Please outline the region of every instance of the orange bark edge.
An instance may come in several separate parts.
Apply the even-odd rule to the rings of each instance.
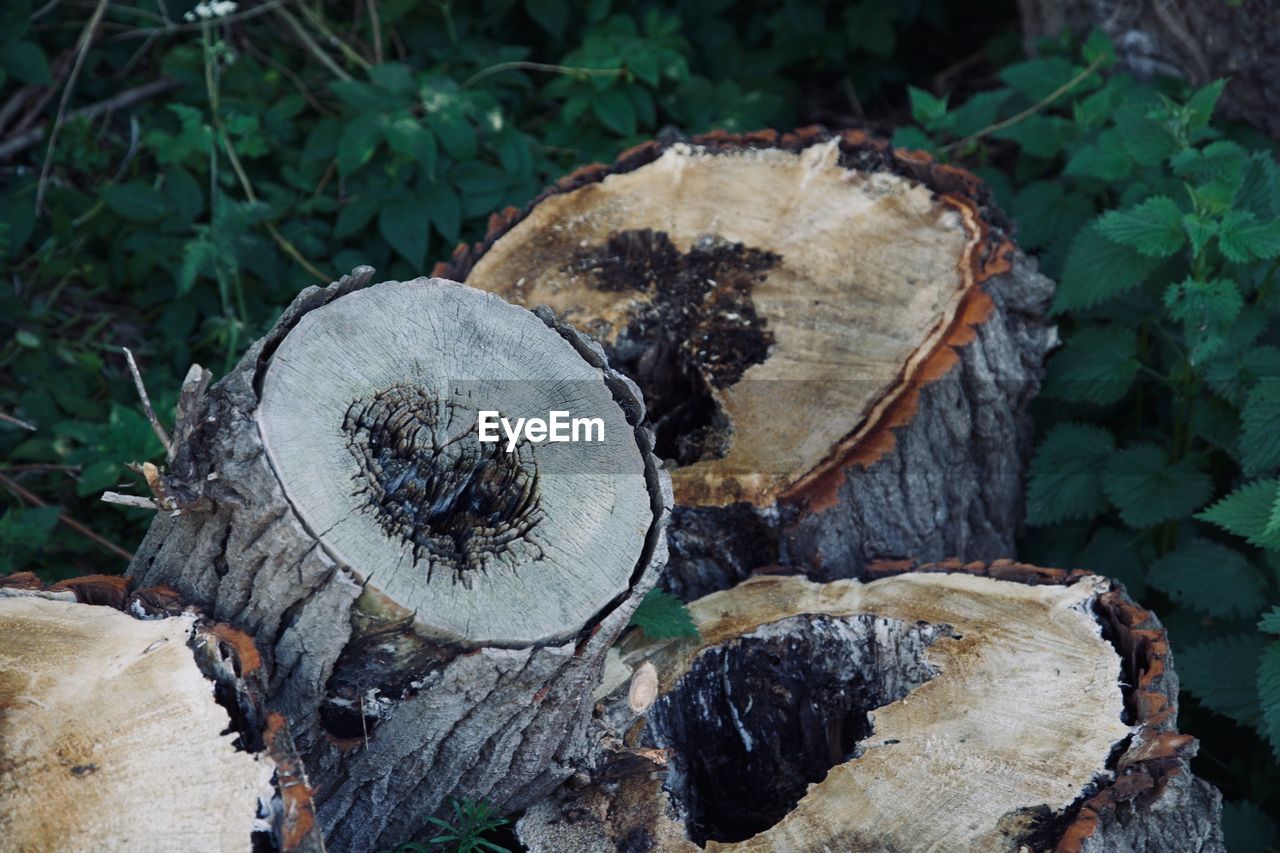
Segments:
[[[866,421],[835,445],[824,460],[784,489],[778,500],[806,504],[815,512],[836,504],[846,468],[869,466],[895,447],[894,430],[909,423],[916,413],[920,388],[945,376],[960,359],[955,349],[973,341],[977,327],[987,320],[995,307],[982,285],[992,278],[1010,271],[1015,247],[1007,237],[1002,215],[996,210],[982,181],[967,170],[935,161],[927,152],[896,149],[888,141],[857,130],[831,132],[818,125],[783,133],[769,129],[740,134],[717,130],[690,138],[687,143],[714,152],[758,147],[797,151],[835,139],[839,143],[842,166],[863,171],[888,171],[915,180],[930,189],[941,202],[956,210],[970,235],[964,255],[958,261],[962,278],[960,304],[930,349],[909,358],[890,390],[876,403]],[[670,145],[652,139],[623,152],[613,163],[584,165],[552,185],[522,209],[511,207],[491,215],[483,241],[457,245],[449,261],[437,263],[431,274],[463,282],[482,255],[545,199],[653,163]]]
[[[1158,798],[1171,778],[1185,770],[1198,745],[1194,737],[1174,731],[1177,705],[1159,685],[1168,670],[1171,653],[1167,633],[1153,614],[1134,603],[1118,585],[1097,599],[1097,613],[1106,635],[1121,656],[1125,687],[1126,710],[1135,733],[1114,765],[1115,779],[1079,804],[1078,811],[1054,847],[1055,853],[1080,853],[1086,840],[1097,831],[1101,817],[1123,803],[1146,805]],[[1018,583],[1067,585],[1094,573],[1086,571],[1044,568],[1007,560],[962,563],[959,559],[925,564],[906,560],[876,562],[868,568],[869,580],[912,572],[965,573]]]

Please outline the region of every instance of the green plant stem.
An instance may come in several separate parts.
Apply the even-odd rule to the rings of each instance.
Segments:
[[[609,77],[617,77],[625,74],[627,69],[601,69],[567,66],[527,61],[510,61],[493,65],[474,74],[459,85],[459,89],[464,89],[489,76],[511,70],[525,70],[564,74],[578,74],[586,76]]]
[[[1078,74],[1033,105],[1013,116],[982,129],[969,136],[940,148],[939,152],[945,154],[963,147],[1016,124],[1042,111],[1081,83],[1101,65],[1105,57],[1100,56],[1095,59]]]
[[[322,17],[305,3],[300,3],[298,7],[304,16],[320,33],[327,41],[336,46],[345,57],[366,72],[373,67],[367,60],[334,33],[324,22]]]

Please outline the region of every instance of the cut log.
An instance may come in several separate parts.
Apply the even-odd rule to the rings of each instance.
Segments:
[[[207,377],[194,372],[180,402],[175,454],[160,491],[180,497],[178,513],[158,515],[129,571],[144,584],[166,584],[255,637],[270,673],[270,698],[287,714],[316,789],[317,813],[326,838],[335,849],[374,849],[410,839],[454,798],[484,799],[501,811],[520,810],[560,782],[585,744],[591,692],[607,649],[662,569],[671,486],[653,456],[639,391],[608,368],[601,349],[545,311],[536,314],[457,283],[423,279],[366,286],[373,270],[362,268],[331,287],[307,289],[229,375],[205,392]],[[603,440],[567,442],[482,443],[477,425],[480,411],[496,411],[513,421],[561,411],[600,421]]]
[[[0,848],[28,851],[87,849],[264,851],[323,851],[306,782],[283,716],[264,710],[260,659],[249,637],[224,624],[211,623],[180,607],[172,590],[144,589],[129,593],[124,577],[92,576],[45,587],[31,574],[0,577],[0,804]]]
[[[1113,0],[1104,4],[1093,0],[1018,0],[1027,52],[1034,53],[1038,39],[1070,33],[1083,37],[1096,27],[1110,35],[1120,60],[1127,70],[1143,78],[1159,75],[1185,79],[1194,86],[1202,86],[1220,78],[1229,80],[1221,99],[1221,112],[1230,118],[1245,121],[1275,137],[1280,134],[1280,12],[1270,0],[1213,3],[1194,0]]]
[[[519,837],[532,851],[673,850],[809,851],[813,850],[1118,851],[1222,851],[1219,792],[1189,773],[1197,742],[1176,732],[1177,683],[1163,628],[1108,580],[1085,572],[1042,569],[1004,561],[992,564],[877,565],[871,582],[848,580],[817,584],[803,578],[760,576],[691,604],[700,638],[654,642],[637,633],[624,639],[598,692],[602,745],[595,770],[527,812],[517,825]],[[637,715],[633,684],[656,681],[655,700]]]
[[[650,142],[622,155],[614,165],[588,167],[559,182],[527,208],[494,217],[484,243],[460,249],[436,271],[529,306],[544,304],[603,341],[612,362],[644,390],[661,455],[672,470],[677,508],[669,533],[673,557],[664,583],[688,598],[727,586],[757,567],[778,562],[810,566],[818,579],[856,576],[875,558],[995,558],[1011,555],[1021,509],[1021,469],[1029,439],[1025,405],[1038,389],[1042,359],[1053,338],[1042,317],[1053,288],[1013,246],[985,188],[971,174],[853,132],[834,135],[812,128],[794,133],[711,134],[683,142]]]

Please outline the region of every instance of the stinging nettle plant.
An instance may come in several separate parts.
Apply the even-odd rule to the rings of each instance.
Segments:
[[[1052,357],[1038,417],[1040,437],[1028,476],[1026,557],[1056,565],[1079,565],[1117,577],[1158,608],[1173,634],[1183,686],[1206,709],[1257,731],[1272,747],[1251,757],[1217,753],[1219,721],[1190,725],[1206,742],[1202,754],[1231,780],[1227,804],[1228,840],[1262,848],[1276,840],[1276,829],[1261,807],[1280,752],[1280,347],[1280,298],[1274,282],[1280,263],[1280,175],[1270,141],[1213,123],[1213,110],[1227,80],[1190,90],[1175,82],[1141,82],[1120,71],[1104,72],[1115,60],[1105,36],[1094,34],[1076,59],[1057,46],[1000,72],[1004,87],[975,95],[953,110],[943,98],[911,90],[915,127],[901,130],[895,141],[976,162],[1018,224],[1022,246],[1039,251],[1043,268],[1060,282],[1053,309],[1060,319],[1064,346]]]

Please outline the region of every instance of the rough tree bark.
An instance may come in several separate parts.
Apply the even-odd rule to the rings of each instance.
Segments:
[[[525,814],[517,829],[531,851],[673,850],[807,851],[811,850],[1152,851],[1222,851],[1219,793],[1189,772],[1197,741],[1176,731],[1177,682],[1165,634],[1158,621],[1104,577],[1001,562],[990,564],[878,564],[869,571],[874,580],[815,583],[799,577],[757,577],[691,604],[700,638],[655,642],[634,633],[623,640],[597,695],[598,752],[596,768]]]
[[[126,578],[94,575],[46,587],[33,575],[25,573],[0,578],[0,827],[0,848],[27,851],[82,849],[323,851],[308,787],[283,716],[266,710],[261,664],[250,637],[225,624],[211,622],[182,607],[173,591],[157,588],[130,591]]]
[[[319,824],[334,850],[369,850],[407,840],[454,797],[483,798],[502,811],[521,810],[559,783],[585,745],[590,696],[606,651],[660,571],[666,555],[662,529],[670,504],[670,483],[653,458],[640,395],[633,385],[609,369],[601,349],[545,311],[535,314],[456,283],[422,279],[366,287],[373,271],[365,266],[327,288],[305,290],[230,374],[208,389],[209,376],[194,368],[180,400],[176,446],[167,475],[153,479],[162,504],[179,510],[158,515],[128,572],[143,585],[163,584],[252,636],[264,655],[269,699],[287,715],[314,785]],[[477,441],[477,412],[488,408],[515,417],[546,417],[550,409],[603,420],[605,441],[588,444],[521,444],[515,451]]]
[[[1270,0],[1245,0],[1241,2],[1206,2],[1195,0],[1018,0],[1027,51],[1034,52],[1036,39],[1068,32],[1083,34],[1098,26],[1112,38],[1123,65],[1139,76],[1166,75],[1185,79],[1197,86],[1222,78],[1230,78],[1220,104],[1225,115],[1248,122],[1273,135],[1280,134],[1280,7]]]
[[[545,304],[603,341],[613,363],[642,387],[653,419],[658,451],[672,470],[677,507],[669,531],[672,555],[664,583],[688,599],[729,585],[761,566],[777,563],[803,567],[818,579],[858,576],[875,559],[999,558],[1012,554],[1021,508],[1021,470],[1030,442],[1025,406],[1038,389],[1043,355],[1055,340],[1043,317],[1053,287],[1007,239],[1005,222],[973,175],[853,131],[835,135],[811,128],[793,133],[711,134],[684,141],[649,142],[623,154],[614,165],[587,167],[560,181],[525,209],[494,216],[484,243],[460,247],[437,271],[527,305]]]

